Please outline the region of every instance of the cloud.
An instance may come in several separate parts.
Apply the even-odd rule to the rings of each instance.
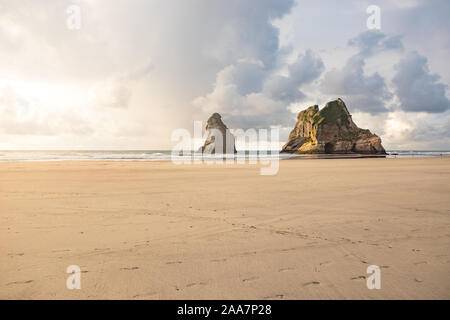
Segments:
[[[436,74],[431,74],[428,67],[427,58],[416,52],[411,52],[406,55],[396,66],[397,73],[393,79],[396,94],[400,102],[400,108],[405,111],[416,112],[420,112],[437,113],[447,111],[450,107],[450,102],[446,95],[446,85],[439,82],[440,77]]]
[[[254,63],[247,59],[226,67],[217,74],[216,80],[213,90],[209,94],[196,98],[193,103],[197,107],[208,113],[220,112],[230,125],[244,128],[255,127],[267,127],[273,125],[283,125],[290,124],[294,117],[288,106],[292,103],[301,101],[307,96],[299,89],[304,85],[309,84],[320,76],[324,68],[321,58],[315,54],[311,50],[307,50],[304,54],[300,54],[294,62],[283,66],[288,70],[288,75],[280,75],[278,70],[267,70],[262,63]]]
[[[294,0],[277,1],[275,0],[267,0],[257,1],[257,6],[255,1],[251,1],[232,0],[225,2],[217,2],[211,5],[205,4],[208,2],[201,2],[202,6],[211,7],[213,15],[210,19],[216,19],[215,23],[211,20],[214,33],[214,39],[206,46],[217,60],[227,63],[233,63],[239,59],[256,59],[262,61],[266,68],[272,68],[276,63],[279,44],[279,30],[272,25],[271,21],[281,17],[290,12],[294,5]]]
[[[152,73],[155,69],[155,67],[153,63],[150,59],[146,59],[149,60],[140,65],[130,71],[126,72],[121,78],[123,79],[121,80],[137,81],[142,79],[146,77]]]
[[[390,111],[386,106],[393,97],[384,79],[377,71],[369,75],[365,74],[366,59],[387,51],[402,51],[403,47],[400,36],[388,36],[377,30],[373,30],[363,32],[348,41],[348,45],[357,49],[357,53],[350,57],[346,62],[342,69],[334,69],[326,73],[321,84],[321,91],[326,94],[340,96],[346,101],[351,111],[367,112],[373,114]]]
[[[306,96],[303,92],[299,90],[299,86],[290,77],[276,74],[270,77],[265,81],[264,88],[264,92],[270,97],[275,100],[282,101],[287,103],[296,101],[300,101],[305,100]]]
[[[394,4],[400,8],[407,8],[405,9],[413,8],[419,6],[420,2],[419,0],[393,0]]]
[[[443,150],[447,149],[450,142],[450,114],[441,115],[425,113],[411,113],[400,110],[390,113],[385,125],[385,133],[384,138],[393,149],[420,150]]]
[[[93,130],[89,121],[75,111],[53,112],[46,112],[39,102],[34,100],[28,100],[19,93],[8,87],[0,88],[0,134],[13,135],[42,136],[65,135],[86,135],[91,134]]]
[[[365,59],[359,55],[355,55],[348,60],[343,68],[339,70],[333,70],[326,73],[321,84],[321,91],[326,94],[339,96],[343,98],[351,111],[368,112],[374,114],[388,111],[385,105],[385,101],[391,99],[392,95],[388,89],[384,79],[377,73],[368,76],[364,74]]]
[[[132,94],[131,90],[126,86],[120,83],[108,82],[103,84],[99,85],[92,89],[92,96],[93,94],[92,103],[93,106],[98,106],[112,108],[127,108],[129,104]]]
[[[201,113],[203,117],[207,117],[210,113],[217,112],[221,113],[228,125],[242,128],[255,127],[262,127],[290,123],[293,117],[288,107],[291,102],[301,100],[306,96],[299,90],[302,85],[316,78],[322,71],[324,63],[309,50],[303,55],[298,56],[295,62],[288,64],[283,60],[290,51],[279,47],[279,31],[271,22],[290,12],[293,6],[293,1],[264,1],[263,5],[254,6],[251,1],[232,1],[233,5],[239,7],[239,11],[233,12],[233,16],[228,17],[226,25],[219,27],[215,36],[221,42],[211,41],[214,45],[209,52],[219,61],[228,63],[217,72],[213,88],[209,93],[203,94],[193,99],[193,104]],[[228,15],[230,8],[238,8],[227,5],[222,10],[223,14]],[[287,75],[280,72],[284,67],[287,71]]]
[[[148,61],[133,69],[122,72],[115,76],[113,76],[109,79],[102,82],[98,82],[93,85],[90,91],[91,97],[91,102],[92,106],[96,107],[121,108],[125,109],[129,106],[132,96],[132,86],[142,80],[143,80],[153,72],[155,67],[151,61]]]
[[[269,76],[265,82],[264,88],[264,92],[274,99],[283,101],[287,103],[297,102],[302,100],[307,96],[302,92],[300,91],[300,87],[304,85],[310,84],[320,76],[324,69],[324,65],[322,59],[310,49],[307,49],[305,53],[298,55],[296,60],[292,63],[287,65],[288,75],[286,76],[275,74]]]
[[[15,80],[26,79],[27,84],[45,82],[49,88],[57,88],[60,83],[78,88],[81,96],[93,110],[88,110],[94,132],[116,132],[125,125],[131,133],[139,131],[144,118],[146,127],[163,129],[144,140],[161,140],[163,145],[170,141],[170,131],[181,125],[188,127],[192,126],[191,117],[198,110],[192,107],[192,100],[208,91],[216,77],[226,88],[230,82],[236,85],[236,96],[244,97],[249,110],[260,108],[265,110],[280,109],[281,105],[260,93],[268,76],[276,67],[280,57],[278,31],[271,22],[290,12],[294,5],[294,0],[265,0],[255,1],[207,1],[201,0],[179,1],[133,0],[113,4],[80,0],[76,4],[80,5],[82,25],[80,30],[70,30],[66,28],[66,8],[74,2],[63,0],[56,5],[50,0],[43,0],[38,4],[33,1],[18,2],[11,0],[4,0],[0,13],[0,82],[7,76]],[[64,112],[70,115],[71,97],[63,97],[58,105],[35,112],[66,121],[60,115]],[[5,120],[14,125],[18,122],[10,118]],[[50,100],[41,93],[42,102]],[[30,120],[42,124],[35,117]],[[113,127],[105,130],[106,123]],[[203,113],[200,119],[205,119],[207,115]]]
[[[320,76],[324,69],[324,65],[322,59],[317,55],[310,49],[307,49],[304,55],[299,55],[296,61],[292,64],[288,65],[289,74],[292,81],[298,86],[310,83],[316,79]]]
[[[348,45],[356,47],[359,51],[358,54],[362,56],[367,57],[371,56],[377,53],[383,52],[387,50],[403,50],[403,46],[400,35],[390,36],[386,35],[380,31],[376,30],[372,30],[363,32],[348,41]]]

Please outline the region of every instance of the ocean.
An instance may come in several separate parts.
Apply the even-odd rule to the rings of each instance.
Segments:
[[[86,160],[139,161],[168,161],[173,160],[200,159],[202,155],[192,152],[185,154],[178,154],[172,157],[172,151],[168,150],[71,150],[44,150],[23,151],[0,150],[0,162],[37,161],[63,161]],[[268,152],[256,151],[247,151],[237,154],[235,158],[248,160],[259,159],[276,159],[278,156],[280,160],[288,159],[332,158],[356,158],[361,156],[355,155],[303,155],[279,154],[278,150],[266,151]],[[446,156],[450,156],[450,150],[389,150],[387,158],[394,158],[398,157],[403,158],[433,157]],[[215,159],[217,158],[204,156],[203,159]]]

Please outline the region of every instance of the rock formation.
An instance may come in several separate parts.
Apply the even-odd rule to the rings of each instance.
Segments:
[[[235,139],[233,135],[230,131],[222,121],[221,119],[221,115],[217,113],[213,113],[207,121],[206,129],[207,135],[206,139],[202,147],[197,151],[199,152],[213,154],[230,154],[237,153],[235,146]]]
[[[329,102],[320,111],[317,105],[312,106],[300,112],[297,117],[297,122],[281,152],[300,154],[387,154],[381,144],[381,139],[376,135],[365,129],[358,128],[347,109],[345,103],[340,99]]]

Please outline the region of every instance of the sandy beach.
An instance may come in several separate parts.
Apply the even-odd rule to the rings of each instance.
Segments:
[[[0,162],[0,299],[389,299],[450,299],[450,158],[403,159],[281,160],[278,175],[260,176],[258,165],[176,165],[170,162],[73,161],[61,162]],[[66,289],[66,267],[77,264],[81,269],[81,290]],[[366,285],[366,269],[370,264],[381,267],[381,290],[369,290]]]

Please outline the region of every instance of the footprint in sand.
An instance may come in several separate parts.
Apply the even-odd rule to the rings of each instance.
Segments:
[[[314,285],[318,285],[321,283],[318,281],[312,281],[310,282],[305,283],[301,286],[305,287],[306,286]]]
[[[26,281],[17,281],[8,283],[7,285],[11,285],[22,284],[27,284],[32,282],[35,280],[28,280]]]
[[[278,295],[268,296],[267,296],[262,299],[283,299],[285,295],[283,294],[276,294]]]
[[[72,250],[68,249],[62,249],[60,250],[53,250],[51,251],[56,253],[59,252],[68,252]]]
[[[256,280],[260,278],[256,276],[255,277],[251,277],[246,279],[243,279],[242,282],[251,282]]]
[[[136,266],[132,266],[134,267],[125,267],[119,269],[121,270],[136,270],[140,268]]]
[[[149,246],[149,242],[151,241],[145,241],[145,243],[143,243],[135,244],[134,247],[142,247]]]
[[[191,283],[186,285],[187,288],[197,286],[204,286],[208,284],[205,282],[201,282],[199,283]]]
[[[25,254],[23,253],[9,253],[8,256],[12,256],[10,257],[17,256],[22,256]]]
[[[146,293],[138,294],[135,295],[131,298],[137,298],[142,297],[142,298],[146,297],[150,297],[155,296],[159,293],[153,292],[148,292],[150,293]]]
[[[285,252],[288,251],[293,251],[298,249],[295,247],[291,248],[284,248],[279,251]]]

